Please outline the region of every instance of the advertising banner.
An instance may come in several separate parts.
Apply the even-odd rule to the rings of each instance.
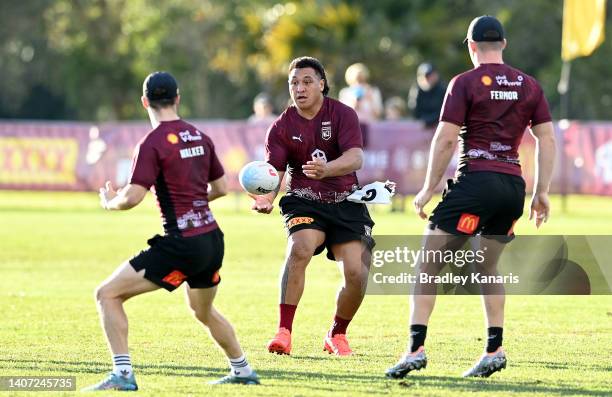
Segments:
[[[108,179],[118,186],[125,184],[131,171],[131,157],[136,145],[151,129],[147,122],[124,122],[95,124],[76,122],[20,122],[2,121],[0,125],[0,189],[70,190],[95,191]],[[551,190],[554,194],[564,192],[583,194],[612,195],[612,123],[596,122],[566,122],[557,124],[556,132],[558,153]],[[365,151],[364,165],[358,174],[362,184],[377,180],[391,180],[396,182],[398,194],[414,194],[419,190],[425,177],[429,150],[434,131],[423,128],[421,124],[413,121],[385,122],[372,123],[368,129],[368,145]],[[240,168],[249,161],[265,159],[264,141],[268,124],[220,120],[195,120],[192,124],[212,138],[226,171],[231,191],[240,189],[237,178]],[[526,131],[519,153],[524,178],[530,191],[535,170],[535,139]],[[445,179],[454,177],[457,158],[453,156]]]

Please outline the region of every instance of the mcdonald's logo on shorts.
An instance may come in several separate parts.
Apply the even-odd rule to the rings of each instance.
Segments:
[[[468,234],[473,234],[476,229],[477,229],[479,221],[479,216],[467,213],[463,213],[460,218],[457,225],[456,229],[461,232]]]
[[[174,270],[162,279],[162,281],[167,283],[175,287],[178,287],[187,277],[186,275],[181,272],[177,270]]]

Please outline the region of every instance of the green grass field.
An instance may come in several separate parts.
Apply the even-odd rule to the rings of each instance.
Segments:
[[[461,379],[460,375],[482,352],[484,329],[479,297],[473,296],[441,296],[429,326],[427,347],[429,367],[400,382],[384,379],[384,370],[395,362],[407,344],[408,300],[406,296],[368,296],[349,329],[349,339],[357,355],[347,358],[330,357],[322,352],[322,340],[333,316],[335,295],[341,277],[334,264],[318,256],[308,268],[306,289],[295,319],[293,355],[285,356],[270,355],[264,347],[277,328],[277,275],[283,259],[285,238],[280,216],[249,213],[247,198],[228,197],[212,204],[226,238],[226,254],[216,306],[232,321],[251,362],[263,379],[261,387],[209,386],[205,383],[227,373],[226,359],[186,309],[182,288],[172,294],[160,290],[134,299],[125,304],[130,321],[131,354],[142,395],[160,396],[189,395],[250,395],[273,396],[370,395],[451,396],[467,392],[485,396],[512,395],[537,396],[568,395],[603,396],[612,394],[612,296],[508,296],[504,343],[509,359],[509,368],[487,379]],[[110,359],[98,320],[93,297],[93,288],[124,260],[144,247],[147,238],[161,230],[156,208],[150,198],[140,207],[124,213],[108,213],[98,208],[97,195],[82,193],[41,193],[0,191],[0,347],[0,375],[75,375],[78,389],[98,381],[110,368]],[[561,214],[559,201],[555,198],[552,218],[539,232],[549,234],[612,234],[612,207],[610,198],[569,197],[567,214]],[[375,234],[419,234],[425,225],[412,213],[392,213],[380,206],[372,214],[377,224]],[[536,232],[524,217],[514,228],[519,235]]]

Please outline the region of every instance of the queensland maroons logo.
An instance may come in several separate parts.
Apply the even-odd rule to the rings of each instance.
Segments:
[[[331,121],[323,121],[322,124],[321,131],[321,135],[324,140],[328,140],[331,138],[332,134],[331,125]]]

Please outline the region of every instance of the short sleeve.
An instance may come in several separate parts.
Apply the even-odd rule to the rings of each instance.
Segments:
[[[210,157],[210,164],[208,180],[210,181],[214,181],[222,177],[225,173],[222,165],[217,155],[212,139],[209,143],[211,156]]]
[[[534,111],[531,117],[531,124],[532,126],[547,122],[552,121],[552,119],[549,108],[548,104],[543,91],[538,84],[538,97]]]
[[[468,98],[464,81],[460,76],[456,76],[451,81],[448,86],[442,107],[442,110],[440,116],[440,121],[449,122],[459,126],[463,125],[465,121],[468,109]]]
[[[276,168],[276,170],[283,172],[286,170],[288,161],[288,147],[282,138],[282,130],[275,121],[267,131],[265,143],[266,155],[266,161]]]
[[[339,123],[338,140],[338,144],[341,152],[345,152],[352,148],[363,148],[363,137],[359,122],[359,119],[356,113],[352,108],[346,107],[341,114],[341,118]]]
[[[149,189],[155,182],[160,170],[158,158],[157,154],[152,145],[148,144],[148,140],[144,140],[136,148],[132,163],[132,172],[129,181],[130,184],[137,184]]]

